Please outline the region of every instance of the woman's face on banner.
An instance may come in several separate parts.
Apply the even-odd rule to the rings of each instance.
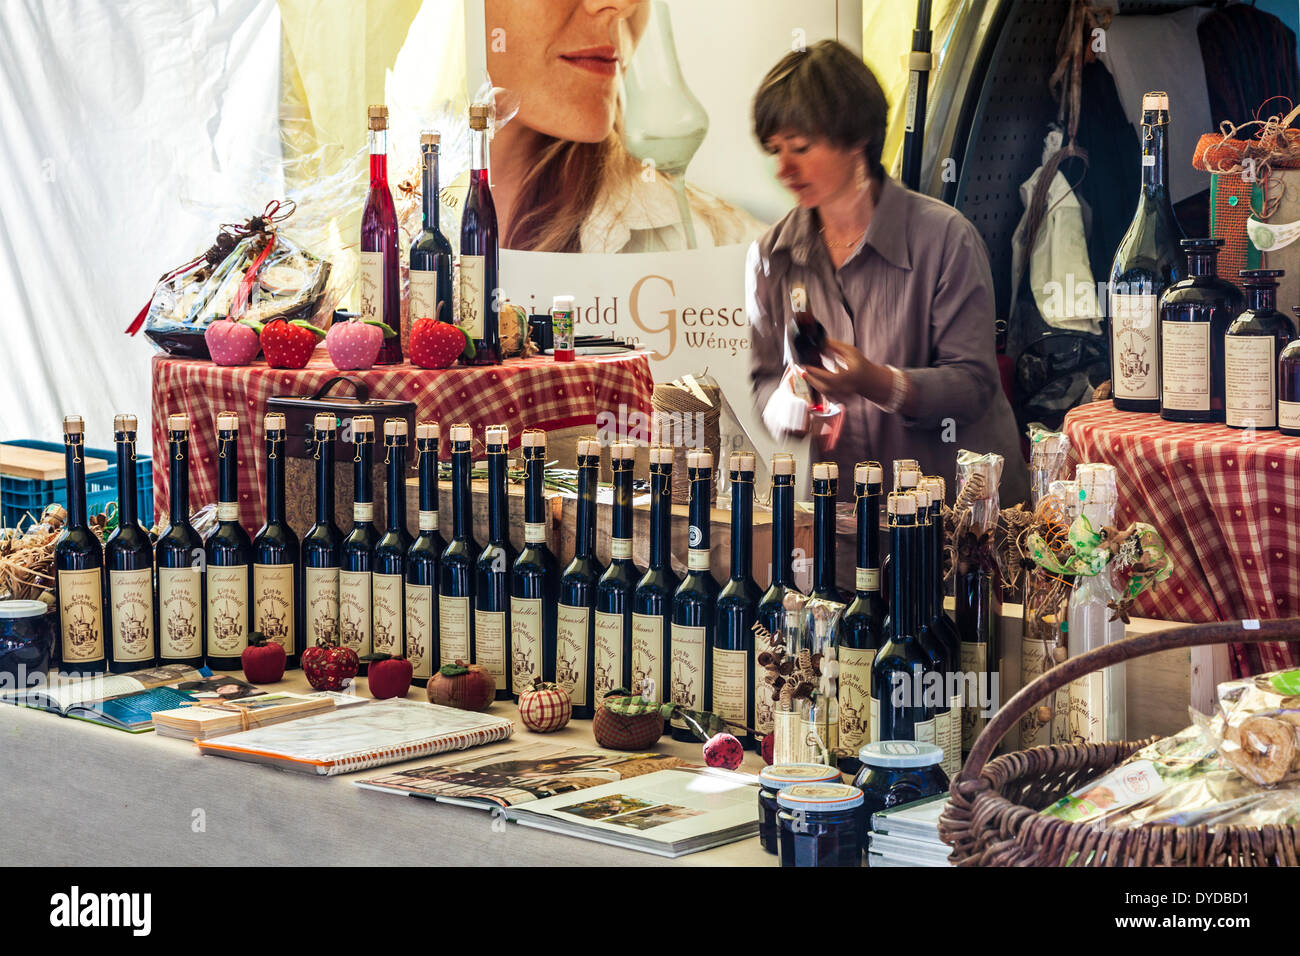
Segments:
[[[596,143],[610,134],[617,114],[620,79],[644,31],[650,13],[648,0],[485,0],[487,65],[493,84],[520,93],[521,103],[516,122],[557,139]]]
[[[815,208],[846,190],[855,188],[857,173],[862,161],[862,149],[846,149],[835,146],[825,139],[812,137],[795,131],[784,131],[770,136],[764,144],[765,150],[776,158],[776,175],[781,184],[793,193],[799,205],[805,208]]]

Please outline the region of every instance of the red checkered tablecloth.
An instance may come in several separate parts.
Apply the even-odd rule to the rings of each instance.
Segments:
[[[216,499],[216,470],[213,457],[216,413],[229,409],[240,414],[240,497],[246,521],[261,521],[261,489],[264,483],[263,418],[267,401],[274,396],[310,396],[330,378],[343,373],[366,383],[373,399],[414,401],[418,420],[433,420],[443,425],[441,457],[450,458],[448,425],[468,422],[479,437],[487,425],[510,424],[512,445],[517,446],[523,428],[550,430],[595,424],[597,414],[602,411],[650,414],[653,381],[647,352],[637,351],[607,356],[580,357],[572,363],[558,363],[545,356],[509,360],[499,366],[424,370],[405,364],[341,373],[334,368],[322,347],[303,370],[275,370],[260,362],[245,367],[222,367],[206,361],[154,356],[152,393],[155,512],[167,514],[166,419],[168,414],[187,413],[191,420],[191,457],[190,490],[192,506]]]
[[[1158,528],[1175,563],[1172,577],[1137,600],[1134,612],[1142,617],[1187,622],[1300,616],[1300,523],[1296,522],[1300,490],[1300,440],[1270,430],[1250,434],[1218,424],[1183,424],[1165,421],[1157,414],[1118,412],[1109,400],[1082,405],[1069,412],[1063,426],[1077,461],[1107,463],[1117,468],[1119,497],[1118,525],[1143,520]],[[1236,676],[1300,665],[1300,643],[1232,645],[1232,667]]]

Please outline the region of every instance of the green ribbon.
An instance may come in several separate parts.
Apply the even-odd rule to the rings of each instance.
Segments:
[[[1131,601],[1154,585],[1167,579],[1172,574],[1172,563],[1161,537],[1152,525],[1142,522],[1133,524],[1118,549],[1093,527],[1086,515],[1080,514],[1072,523],[1068,532],[1068,549],[1062,559],[1048,545],[1040,533],[1034,532],[1027,536],[1026,543],[1033,561],[1041,568],[1059,575],[1094,576],[1109,570],[1130,573],[1123,590],[1124,599]]]

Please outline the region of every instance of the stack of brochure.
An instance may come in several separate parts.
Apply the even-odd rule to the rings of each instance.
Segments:
[[[939,867],[953,865],[947,860],[952,848],[940,840],[938,833],[938,821],[947,803],[947,793],[876,813],[872,817],[873,831],[869,834],[868,867]]]

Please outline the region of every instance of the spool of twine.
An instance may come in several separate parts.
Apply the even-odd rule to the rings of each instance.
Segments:
[[[712,452],[714,463],[714,492],[716,496],[718,477],[726,466],[720,455],[720,431],[721,391],[717,386],[701,383],[697,386],[708,398],[712,405],[704,403],[689,389],[668,383],[655,385],[652,394],[655,440],[672,445],[674,450],[674,459],[672,479],[672,499],[675,504],[689,504],[689,481],[686,459],[687,450],[706,449]]]

